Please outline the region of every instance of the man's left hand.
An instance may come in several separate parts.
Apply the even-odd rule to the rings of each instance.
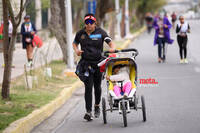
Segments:
[[[109,52],[113,53],[115,50],[115,48],[111,48],[110,47]]]
[[[110,53],[111,51],[111,53],[115,51],[115,45],[112,41],[108,44],[110,48],[109,51]]]

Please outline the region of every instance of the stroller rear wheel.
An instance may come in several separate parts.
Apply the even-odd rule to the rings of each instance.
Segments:
[[[113,112],[113,100],[111,94],[109,97],[109,100],[110,112]]]
[[[137,108],[138,100],[138,99],[136,95],[134,95],[134,108],[137,112],[138,106]]]
[[[103,120],[104,124],[107,124],[106,113],[106,102],[104,96],[102,99],[102,108]]]
[[[125,127],[127,127],[127,115],[125,103],[124,99],[122,99],[121,105],[123,118],[124,126]]]
[[[143,120],[145,123],[146,119],[146,113],[145,100],[143,94],[141,97],[142,107]]]

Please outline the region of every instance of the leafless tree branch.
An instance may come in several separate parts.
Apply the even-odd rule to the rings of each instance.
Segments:
[[[19,25],[21,21],[22,15],[23,12],[28,5],[28,3],[29,5],[32,0],[26,0],[25,3],[24,2],[24,0],[21,0],[20,5],[20,11],[16,17],[16,19],[18,19],[17,25]],[[24,5],[22,4],[24,3]]]
[[[10,0],[7,0],[6,2],[8,6],[9,14],[11,18],[11,21],[14,27],[16,25],[15,16],[14,18],[14,13]]]
[[[17,26],[20,24],[22,16],[23,10],[24,12],[23,0],[21,0],[20,5],[20,10],[16,18],[18,19]]]

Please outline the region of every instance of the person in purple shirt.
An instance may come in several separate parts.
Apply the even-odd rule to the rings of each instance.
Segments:
[[[165,62],[166,57],[165,52],[165,43],[172,44],[173,42],[173,41],[170,37],[170,31],[169,31],[172,26],[164,12],[161,12],[159,15],[159,17],[156,17],[154,20],[153,26],[155,30],[154,43],[154,45],[158,44],[158,61],[159,63],[164,62]]]

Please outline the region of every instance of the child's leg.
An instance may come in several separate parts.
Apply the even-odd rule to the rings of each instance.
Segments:
[[[127,82],[123,87],[123,92],[127,94],[127,96],[130,92],[132,88],[132,83],[131,82]]]
[[[114,90],[113,90],[118,98],[119,97],[121,96],[121,93],[120,95],[121,91],[120,86],[119,88],[116,84],[114,87]]]

